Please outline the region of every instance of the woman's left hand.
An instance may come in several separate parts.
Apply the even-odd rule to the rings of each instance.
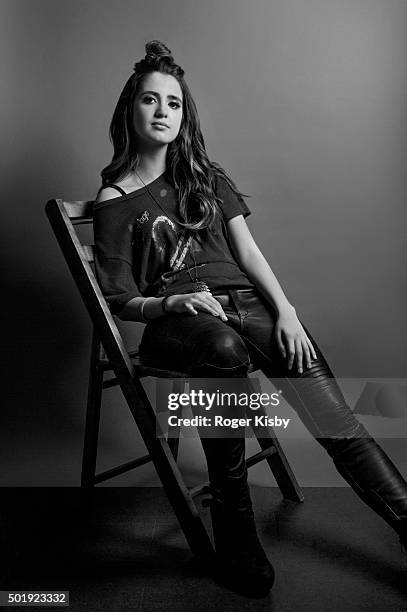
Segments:
[[[318,358],[311,342],[308,338],[303,327],[300,322],[296,314],[295,308],[292,306],[280,312],[275,327],[275,334],[279,348],[284,358],[288,357],[288,369],[291,369],[295,358],[299,374],[303,372],[303,361],[307,368],[311,368],[311,355],[314,359]]]

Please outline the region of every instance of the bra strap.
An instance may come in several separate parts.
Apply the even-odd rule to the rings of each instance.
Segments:
[[[127,195],[127,193],[120,187],[113,183],[106,183],[104,184],[103,184],[99,191],[106,187],[111,187],[117,190],[123,195]]]

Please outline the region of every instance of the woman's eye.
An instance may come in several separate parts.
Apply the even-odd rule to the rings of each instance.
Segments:
[[[153,101],[155,101],[155,98],[152,96],[145,96],[142,101],[148,104],[149,104]]]
[[[169,103],[169,105],[172,109],[176,109],[181,107],[181,104],[179,102],[173,101]]]

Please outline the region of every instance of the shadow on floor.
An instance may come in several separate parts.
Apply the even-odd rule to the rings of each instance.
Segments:
[[[381,612],[407,610],[407,553],[402,553],[395,533],[347,488],[308,488],[304,490],[306,501],[302,504],[282,501],[278,488],[252,488],[253,497],[260,538],[276,571],[276,582],[271,594],[262,600],[244,598],[215,584],[209,573],[195,563],[162,488],[123,488],[101,487],[84,496],[78,488],[4,488],[0,514],[2,556],[0,582],[0,590],[70,590],[70,610],[146,611],[167,610],[178,612],[195,610],[251,610],[324,612],[369,610]],[[199,508],[205,524],[210,529],[208,509]]]

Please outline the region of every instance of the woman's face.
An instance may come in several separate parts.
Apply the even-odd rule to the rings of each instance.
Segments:
[[[183,109],[181,88],[178,82],[173,76],[157,72],[148,73],[140,85],[140,89],[135,98],[133,120],[139,144],[150,147],[167,145],[175,140],[179,132],[181,124]]]

